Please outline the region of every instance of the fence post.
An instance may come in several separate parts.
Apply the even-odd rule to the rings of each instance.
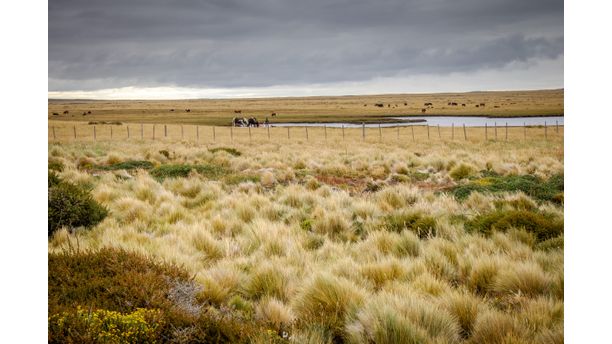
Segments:
[[[55,128],[56,127],[52,126],[53,138],[54,142],[56,139],[56,135]]]
[[[382,132],[381,125],[379,122],[379,142],[382,142]]]
[[[184,139],[184,132],[183,125],[181,125],[181,139]]]
[[[305,126],[306,140],[308,141],[309,140],[308,131],[308,126]]]
[[[327,128],[325,124],[324,126],[324,132],[326,142],[327,140],[327,129],[325,128]]]
[[[77,137],[76,130],[76,126],[74,124],[73,129],[74,138],[76,141]],[[94,126],[94,133],[95,131],[95,124]]]
[[[365,124],[366,123],[362,122],[362,141],[365,141]]]
[[[167,137],[167,125],[164,124],[164,137]]]
[[[488,141],[488,127],[486,121],[485,124],[485,140]]]
[[[196,125],[196,142],[199,142],[199,127],[200,126]]]
[[[428,141],[430,138],[430,129],[428,123],[427,125],[427,133]]]
[[[141,122],[141,139],[144,139],[144,126]]]
[[[547,141],[547,124],[546,120],[544,125],[545,133],[545,138]]]
[[[439,136],[439,139],[441,139],[440,125],[438,123],[437,127]]]
[[[465,122],[463,125],[464,137],[464,139],[467,140],[467,136],[466,131]]]
[[[230,126],[230,135],[231,141],[233,144],[233,126]]]
[[[111,141],[113,137],[113,127],[114,126],[110,125],[110,137]]]
[[[556,133],[558,134],[559,133],[559,129],[558,120],[556,120]]]
[[[287,130],[287,137],[289,141],[290,139],[290,128],[288,125]]]
[[[505,126],[505,141],[508,141],[508,124],[506,121]]]
[[[156,125],[154,123],[153,126],[152,131],[153,131],[152,135],[152,139],[155,140],[155,129]]]
[[[249,142],[253,141],[252,140],[251,132],[251,128],[252,127],[248,126],[249,138]]]
[[[212,127],[213,131],[213,142],[216,142],[216,133],[215,126]]]
[[[454,140],[454,121],[452,124],[452,132],[451,139]]]
[[[498,136],[497,135],[497,127],[496,122],[494,122],[495,130],[494,129],[495,135],[495,140],[497,141]]]
[[[397,139],[399,142],[400,138],[400,127],[398,124],[397,129]]]
[[[127,133],[128,140],[130,138],[130,134],[129,125],[126,125]]]
[[[344,126],[342,123],[342,135],[343,141],[345,138],[345,133]]]
[[[270,136],[270,126],[268,123],[267,127],[267,131],[268,139],[269,141],[271,137]]]
[[[411,125],[411,128],[413,141],[417,141],[415,139],[414,129],[414,125]]]
[[[525,122],[523,123],[524,133],[524,138],[526,141],[527,135],[527,128]]]
[[[94,125],[93,127],[94,141],[96,141],[96,126]],[[75,130],[75,138],[76,136],[76,128]]]

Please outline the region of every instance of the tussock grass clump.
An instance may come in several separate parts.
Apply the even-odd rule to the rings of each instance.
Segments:
[[[561,235],[559,236],[554,238],[548,239],[539,243],[536,245],[536,249],[542,250],[544,251],[548,251],[560,249],[562,250],[564,247],[564,237],[565,236]]]
[[[464,339],[468,339],[471,335],[480,309],[482,305],[482,300],[467,292],[453,292],[442,296],[439,302],[440,306],[447,310],[458,322],[461,328],[460,336]]]
[[[69,228],[84,227],[88,228],[99,223],[107,216],[108,212],[106,208],[102,206],[93,199],[88,191],[76,185],[63,181],[53,173],[49,173],[48,184],[48,235],[49,237],[56,231],[64,226]]]
[[[471,232],[476,231],[485,234],[490,234],[495,230],[505,232],[511,228],[523,229],[535,235],[539,242],[556,237],[563,233],[563,221],[552,218],[552,216],[546,216],[540,213],[528,211],[516,210],[511,211],[496,211],[480,215],[469,221],[465,225],[466,229]]]
[[[200,252],[204,254],[207,259],[216,260],[221,259],[224,255],[224,251],[222,245],[216,240],[206,231],[199,231],[194,233],[192,239],[193,246]]]
[[[386,283],[398,279],[403,279],[406,275],[406,270],[398,260],[394,259],[387,259],[389,260],[362,265],[359,272],[361,276],[371,282],[376,290],[379,290]]]
[[[481,258],[472,262],[471,270],[468,275],[466,283],[468,287],[472,291],[479,294],[485,294],[493,290],[495,281],[500,269],[500,265],[498,260],[489,258]]]
[[[408,256],[415,257],[419,256],[421,252],[421,242],[418,236],[414,232],[410,231],[403,231],[395,243],[394,242],[393,252],[396,256],[400,257],[404,257]]]
[[[513,294],[520,293],[524,295],[533,296],[547,293],[552,284],[552,280],[537,264],[531,263],[522,263],[503,269],[496,277],[493,286],[494,291],[505,294]]]
[[[472,175],[475,171],[474,168],[469,165],[465,164],[461,164],[459,165],[454,167],[449,173],[450,176],[455,180],[461,180],[467,178]]]
[[[520,334],[526,331],[520,327],[516,320],[509,315],[498,311],[488,310],[479,314],[473,328],[469,343],[489,343],[493,344],[520,343],[525,343],[527,338],[523,338]]]
[[[261,321],[272,325],[276,331],[281,332],[285,330],[288,330],[295,319],[295,316],[290,308],[277,299],[273,298],[266,298],[259,303],[256,308],[255,313],[256,318]]]
[[[56,159],[49,159],[48,164],[48,170],[60,172],[64,169],[64,165],[60,160]]]
[[[326,213],[321,216],[313,221],[312,226],[312,230],[317,233],[321,234],[325,234],[334,239],[341,239],[345,240],[350,238],[352,233],[352,227],[349,221],[343,216],[335,212]]]
[[[282,270],[277,267],[267,264],[258,267],[250,276],[243,287],[243,293],[248,297],[256,300],[265,297],[274,297],[281,300],[286,300],[287,286],[287,277]]]
[[[356,310],[359,305],[361,305],[365,298],[365,293],[353,283],[345,279],[340,278],[327,274],[318,274],[306,284],[293,302],[293,307],[299,320],[305,324],[319,325],[330,332],[334,338],[342,338],[344,335],[344,325],[348,315]]]
[[[412,212],[404,211],[402,212],[396,212],[385,217],[383,226],[386,230],[399,233],[405,230],[408,230],[413,232],[422,239],[436,235],[436,222],[434,218],[417,212]]]
[[[241,152],[234,148],[228,147],[216,147],[208,150],[212,153],[223,152],[225,152],[233,156],[241,156],[242,154]]]

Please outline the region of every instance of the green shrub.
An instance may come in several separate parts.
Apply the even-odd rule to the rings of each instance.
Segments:
[[[465,223],[465,229],[471,232],[476,231],[487,235],[496,230],[504,232],[511,228],[524,229],[528,232],[533,233],[539,242],[556,237],[563,233],[563,221],[555,219],[550,216],[546,216],[540,213],[522,210],[513,210],[511,211],[496,211],[480,215]]]
[[[423,215],[421,213],[407,212],[397,212],[385,217],[383,226],[389,231],[400,233],[404,230],[408,230],[412,231],[420,237],[421,239],[436,235],[436,223],[435,219],[429,216]]]
[[[234,148],[226,147],[217,147],[215,148],[209,149],[210,152],[215,153],[221,151],[227,152],[229,154],[235,156],[241,156],[242,154],[242,153]]]
[[[176,164],[172,164],[170,165],[162,165],[150,170],[150,175],[157,179],[162,180],[168,178],[174,178],[187,177],[192,170],[194,170],[198,173],[210,179],[217,179],[228,173],[223,167],[215,165],[198,165]]]
[[[223,178],[223,182],[227,185],[236,185],[245,182],[250,182],[257,183],[261,180],[259,175],[245,174],[231,174],[229,175],[228,175]]]
[[[48,162],[48,170],[56,171],[61,172],[64,168],[64,167],[63,163],[59,161],[54,160]]]
[[[531,197],[541,201],[549,201],[562,204],[563,198],[558,195],[563,192],[564,186],[563,175],[555,175],[544,181],[537,177],[532,175],[510,176],[500,176],[492,172],[482,171],[484,178],[473,180],[468,184],[455,187],[452,192],[458,200],[462,200],[466,198],[473,192],[489,193],[510,192],[514,192],[521,191]]]
[[[560,236],[545,240],[541,242],[536,245],[536,249],[546,251],[558,249],[563,249],[564,247],[564,239],[563,235],[560,235]]]
[[[123,162],[117,163],[104,166],[96,166],[97,169],[102,170],[122,170],[143,169],[148,170],[153,168],[153,163],[148,161],[134,160],[130,160]]]
[[[53,173],[49,173],[48,182],[48,235],[49,237],[57,230],[64,226],[71,228],[81,227],[82,226],[87,228],[95,225],[102,221],[109,212],[102,206],[93,199],[87,190],[75,185],[61,180]]]

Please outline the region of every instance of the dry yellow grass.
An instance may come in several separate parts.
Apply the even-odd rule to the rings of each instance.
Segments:
[[[119,101],[49,100],[48,117],[51,120],[78,121],[118,121],[128,123],[159,123],[217,125],[228,126],[233,117],[256,117],[261,121],[266,117],[278,122],[292,122],[309,121],[324,122],[347,121],[358,122],[375,120],[379,117],[405,115],[423,115],[420,109],[427,108],[424,103],[433,103],[433,108],[426,109],[426,115],[522,116],[547,115],[564,115],[564,90],[556,90],[487,92],[420,94],[401,94],[333,97],[271,98],[222,100],[214,99],[207,100]],[[456,102],[457,106],[448,105],[449,102]],[[376,107],[375,103],[381,103],[384,107]],[[271,117],[271,113],[276,113],[276,117]],[[242,111],[238,115],[233,111]]]
[[[542,129],[529,129],[527,141],[521,129],[510,129],[509,140],[485,141],[483,129],[470,129],[467,142],[460,136],[450,141],[450,128],[443,128],[443,140],[433,135],[428,141],[425,127],[418,127],[413,142],[409,128],[402,128],[399,141],[393,129],[385,129],[382,142],[378,142],[377,129],[369,131],[366,142],[362,142],[360,130],[347,131],[344,141],[340,131],[329,130],[326,142],[322,130],[309,132],[309,141],[297,131],[290,141],[281,136],[286,129],[272,129],[279,138],[268,141],[266,129],[253,130],[250,141],[245,128],[230,141],[229,128],[218,129],[216,142],[203,134],[199,143],[193,138],[141,139],[119,140],[101,136],[97,143],[83,137],[75,143],[68,138],[49,143],[49,162],[64,165],[59,177],[91,187],[94,198],[110,210],[108,218],[90,230],[59,231],[49,241],[49,251],[57,251],[69,246],[82,248],[119,247],[147,254],[159,260],[182,264],[203,288],[198,297],[218,307],[238,304],[253,310],[253,316],[280,331],[286,331],[293,342],[331,342],[335,339],[353,343],[436,342],[459,343],[547,341],[563,339],[563,249],[536,243],[534,237],[520,229],[486,235],[467,231],[464,224],[479,215],[525,207],[554,219],[563,219],[563,206],[512,192],[493,194],[475,193],[461,201],[447,191],[467,181],[449,176],[456,166],[470,165],[476,174],[485,169],[503,176],[530,174],[545,179],[563,172],[563,132],[549,128],[547,141]],[[157,166],[180,164],[219,166],[225,170],[221,176],[193,172],[184,177],[160,181],[144,170],[104,170],[99,167],[134,160],[146,160]],[[388,215],[406,211],[435,218],[436,234],[420,237],[408,229],[395,233],[385,227]],[[228,150],[210,151],[219,147],[234,147],[241,155],[231,155]],[[211,132],[211,127],[201,127],[201,133]]]

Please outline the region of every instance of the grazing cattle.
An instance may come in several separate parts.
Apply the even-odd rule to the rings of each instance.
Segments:
[[[272,113],[271,114],[272,117],[276,117],[278,115],[274,112]]]
[[[454,102],[453,103],[452,101],[451,106],[458,106],[458,103]]]
[[[474,106],[477,108],[480,106],[477,104]]]
[[[241,114],[241,110],[234,110],[234,113],[239,114]]]
[[[382,107],[380,108],[384,107],[384,104],[382,103],[375,103],[374,105],[377,107]]]
[[[391,107],[391,104],[388,104],[388,107]]]
[[[450,102],[448,102],[447,105],[449,106],[453,103]]]
[[[52,115],[55,116],[59,116],[59,113],[55,112],[53,112]]]
[[[409,104],[406,102],[404,102],[404,106],[407,106]]]
[[[367,107],[367,104],[362,105],[365,107]]]
[[[82,116],[86,116],[87,114],[88,113],[84,112],[83,111]]]
[[[70,113],[68,112],[70,111],[66,110],[62,113],[66,115]]]
[[[461,104],[463,108],[464,107],[467,105],[464,103]]]
[[[423,104],[425,105],[423,106],[433,106],[433,103],[429,102],[427,102]]]
[[[176,111],[173,109],[168,110],[171,112],[172,112]]]
[[[87,114],[91,114],[92,112],[91,111],[87,111]]]
[[[422,113],[426,113],[426,109],[424,108],[422,108],[421,111]]]
[[[495,105],[494,108],[499,108],[499,106],[497,105]]]
[[[479,104],[481,107],[485,107],[485,103],[481,103]]]
[[[192,110],[189,109],[185,109],[185,112],[190,112]]]
[[[251,127],[251,126],[255,127],[259,127],[259,123],[256,118],[252,117],[248,119],[248,126]]]

